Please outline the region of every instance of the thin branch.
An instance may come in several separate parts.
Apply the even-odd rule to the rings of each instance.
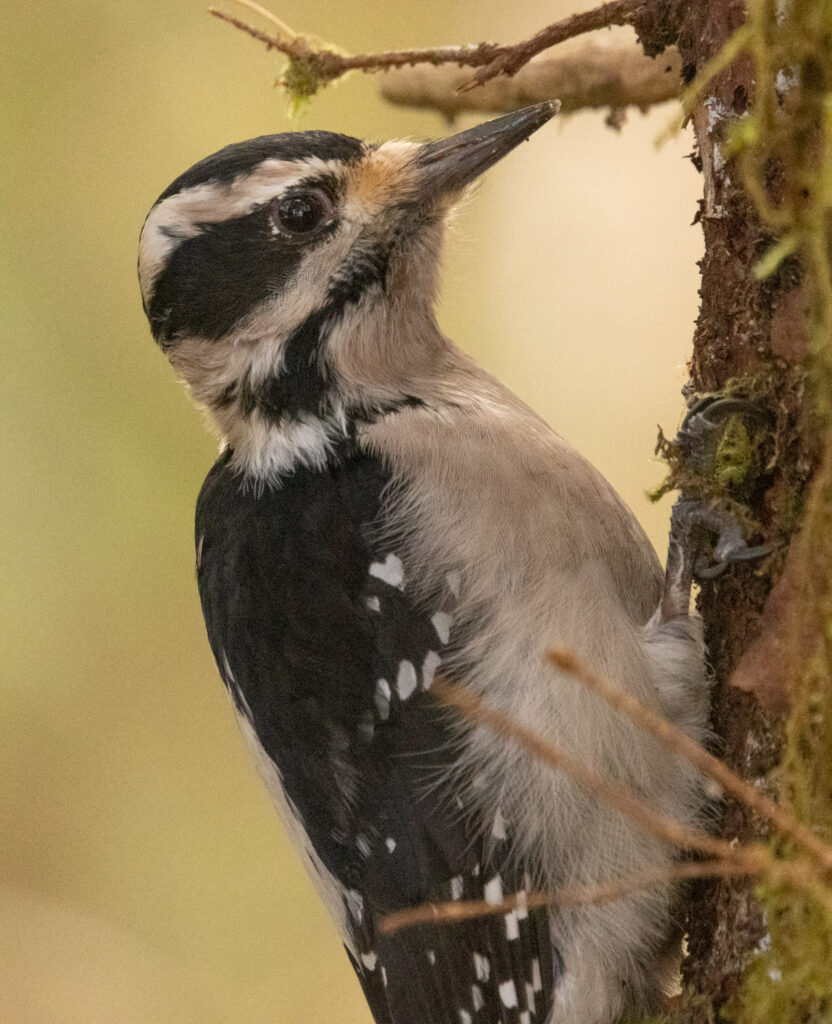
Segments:
[[[271,36],[235,17],[212,7],[208,13],[237,28],[266,45],[267,49],[279,51],[294,61],[301,62],[313,70],[323,84],[334,80],[351,70],[370,72],[424,62],[434,64],[450,63],[469,64],[474,67],[493,57],[501,48],[494,44],[480,44],[476,46],[402,50],[354,55],[345,54],[330,48],[313,46],[303,35],[294,34],[289,38]]]
[[[482,85],[498,75],[513,75],[539,53],[568,39],[605,27],[631,24],[645,5],[645,0],[614,0],[589,11],[579,13],[548,26],[529,39],[513,46],[505,47],[485,66],[480,68],[461,89],[466,90]]]
[[[735,861],[738,856],[737,850],[730,842],[712,837],[700,829],[692,828],[656,811],[645,802],[632,794],[616,782],[603,776],[593,769],[545,740],[532,730],[516,722],[507,715],[490,707],[469,689],[436,677],[431,690],[442,702],[454,707],[467,717],[521,746],[553,769],[565,773],[575,782],[609,806],[614,808],[661,842],[671,844],[683,849],[694,850],[709,857]],[[769,856],[760,848],[754,848],[760,856]]]
[[[809,854],[828,871],[832,872],[832,848],[787,810],[735,773],[723,762],[708,752],[680,729],[626,691],[603,679],[585,666],[569,651],[552,649],[547,652],[549,660],[556,668],[575,679],[671,750],[685,758],[706,776],[716,782],[747,807],[772,824],[784,835]]]
[[[575,907],[610,903],[661,884],[684,880],[709,877],[756,876],[765,870],[765,864],[750,856],[745,859],[724,860],[719,859],[696,862],[679,863],[635,873],[596,886],[566,887],[549,891],[515,894],[497,903],[475,900],[423,904],[419,906],[391,913],[380,920],[378,929],[383,933],[390,934],[402,928],[427,923],[452,922],[490,915],[505,914],[518,909],[529,910],[541,907]]]
[[[301,65],[310,83],[311,91],[336,79],[351,70],[373,71],[423,63],[435,65],[452,64],[478,69],[475,75],[460,86],[461,90],[472,89],[500,75],[513,75],[539,53],[561,42],[600,28],[632,23],[644,6],[646,0],[614,0],[594,9],[574,15],[550,25],[533,36],[514,45],[501,45],[489,43],[349,55],[327,47],[314,46],[306,37],[295,34],[281,22],[282,34],[272,36],[216,8],[209,8],[209,13],[241,30],[257,40],[287,56],[292,64]],[[257,10],[253,0],[240,0],[244,5]],[[277,19],[260,9],[272,22]]]
[[[561,112],[568,113],[582,109],[605,108],[618,111],[633,105],[642,110],[679,96],[682,87],[680,54],[676,47],[670,47],[657,58],[647,57],[633,39],[608,41],[606,36],[566,44],[552,56],[532,61],[514,76],[494,78],[481,88],[460,92],[460,87],[467,79],[467,72],[453,66],[433,67],[422,65],[389,71],[380,82],[383,99],[398,105],[436,110],[449,118],[466,111],[497,113],[510,112],[531,104],[556,98],[561,102]]]

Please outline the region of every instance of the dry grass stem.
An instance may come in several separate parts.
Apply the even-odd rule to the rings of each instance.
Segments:
[[[603,776],[593,769],[542,738],[532,730],[513,720],[506,714],[490,707],[477,695],[468,689],[437,677],[431,689],[442,702],[454,707],[469,719],[518,744],[555,770],[565,773],[575,782],[609,806],[614,808],[661,842],[697,852],[712,858],[737,861],[739,855],[737,850],[730,842],[712,837],[702,830],[690,827],[656,811],[616,782]]]
[[[826,870],[832,872],[832,849],[793,815],[751,784],[740,777],[722,761],[712,755],[680,729],[626,691],[602,678],[580,663],[572,652],[552,648],[548,653],[549,660],[558,669],[576,680],[674,752],[685,758],[706,776],[716,782],[744,805],[772,824],[785,836],[808,853]]]
[[[266,19],[276,26],[281,33],[289,40],[295,39],[298,35],[289,26],[269,10],[253,0],[236,0],[236,2],[252,10]]]
[[[549,891],[515,894],[497,903],[475,900],[424,904],[386,915],[379,923],[379,931],[389,934],[403,928],[426,923],[452,922],[490,915],[506,914],[518,909],[534,909],[544,906],[575,907],[610,903],[661,884],[706,877],[731,877],[759,874],[766,870],[766,858],[755,859],[754,854],[742,859],[728,861],[721,859],[683,863],[642,871],[595,886],[566,887]]]

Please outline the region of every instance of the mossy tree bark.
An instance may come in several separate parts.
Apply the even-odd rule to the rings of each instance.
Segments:
[[[756,483],[745,499],[764,536],[788,534],[810,477],[813,457],[800,431],[804,390],[802,365],[806,352],[800,268],[795,260],[786,260],[775,275],[760,281],[753,269],[774,241],[762,224],[732,160],[726,157],[727,132],[748,113],[755,96],[752,61],[741,56],[708,84],[692,114],[697,149],[695,159],[703,177],[704,194],[697,216],[704,233],[705,253],[701,266],[701,305],[693,342],[691,388],[697,392],[731,391],[749,396],[769,417]],[[761,563],[743,563],[703,586],[698,600],[715,677],[712,723],[722,757],[741,775],[767,787],[779,760],[784,722],[782,710],[766,710],[754,695],[731,686],[731,678],[748,647],[759,635],[762,609],[785,560],[782,554]],[[690,1024],[712,1022],[738,989],[746,966],[766,933],[764,918],[754,898],[754,881],[727,879],[696,883],[689,923],[689,953],[683,972],[687,997],[682,1016]],[[691,80],[719,51],[746,19],[744,0],[669,0],[655,4],[651,18],[665,30],[665,41],[678,41],[687,80]],[[759,824],[734,800],[725,801],[718,828],[721,837],[745,842],[760,837]],[[778,187],[777,164],[772,162],[767,186],[775,200]],[[640,34],[650,50],[650,24]]]

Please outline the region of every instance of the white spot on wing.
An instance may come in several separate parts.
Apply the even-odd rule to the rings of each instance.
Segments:
[[[542,991],[542,984],[539,960],[538,958],[533,958],[531,966],[532,968],[532,981],[533,989],[536,993]]]
[[[513,979],[499,984],[499,992],[502,1003],[507,1008],[513,1008],[517,1006],[517,993]]]
[[[361,959],[365,967],[370,971],[374,971],[377,964],[377,955],[373,952],[361,954]]]
[[[473,959],[476,977],[479,981],[488,982],[490,978],[491,968],[489,959],[480,953],[474,952]]]
[[[388,554],[384,562],[372,562],[369,568],[369,574],[399,589],[404,589],[404,570],[402,562],[400,558],[393,554]]]
[[[391,837],[387,837],[385,840],[385,845],[389,853],[391,854],[395,851],[397,844],[395,840]]]
[[[370,610],[376,612],[380,612],[380,601],[378,596],[373,595],[366,598],[366,607]]]
[[[536,1012],[536,1003],[534,990],[532,985],[528,981],[525,985],[526,995],[526,1001],[529,1008],[532,1013]]]
[[[441,662],[441,657],[437,652],[429,651],[424,660],[422,666],[422,672],[423,688],[426,690],[430,689],[437,669]]]
[[[505,914],[506,936],[507,940],[512,941],[519,939],[519,928],[518,917],[516,911],[513,911],[506,915]]]
[[[429,963],[433,966],[436,962],[436,955],[434,950],[430,949],[425,952]]]
[[[531,1019],[529,1011],[521,1011],[519,1017],[520,1024],[531,1024]]]
[[[399,665],[396,685],[399,698],[404,701],[408,699],[416,689],[418,684],[417,675],[414,665],[410,661],[404,660],[399,663]]]
[[[449,639],[451,626],[453,621],[451,615],[445,612],[441,611],[436,613],[432,616],[431,621],[437,636],[442,644],[447,644]]]
[[[479,985],[475,984],[471,985],[472,999],[472,1005],[475,1012],[478,1012],[484,1005],[483,995]]]
[[[498,873],[486,883],[484,887],[484,897],[486,902],[493,905],[502,902],[503,898],[503,892],[501,878]]]
[[[517,915],[519,920],[524,920],[528,918],[527,896],[526,891],[522,890],[517,893]]]
[[[467,1010],[463,1009],[459,1009],[458,1013],[459,1019],[460,1024],[472,1024],[472,1019],[471,1015]]]
[[[450,883],[450,892],[452,900],[461,900],[463,893],[463,877],[459,875],[451,878]]]
[[[374,700],[375,706],[380,718],[385,721],[389,716],[389,705],[391,693],[390,684],[383,678],[378,680]]]

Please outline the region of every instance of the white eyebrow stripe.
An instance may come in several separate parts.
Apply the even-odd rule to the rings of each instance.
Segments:
[[[139,273],[141,289],[146,302],[150,299],[153,283],[173,250],[184,240],[200,233],[200,224],[216,223],[246,215],[269,201],[293,184],[313,174],[343,172],[344,163],[312,157],[305,160],[265,159],[249,173],[240,175],[229,182],[209,182],[187,188],[158,203],[150,212],[142,230],[139,249]]]

